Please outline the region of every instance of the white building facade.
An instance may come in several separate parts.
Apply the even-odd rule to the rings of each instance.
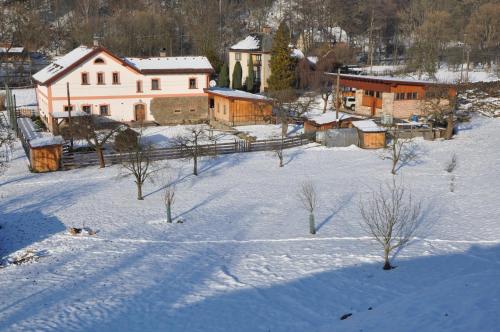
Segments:
[[[76,114],[84,112],[88,114],[100,115],[121,122],[147,121],[163,123],[169,123],[170,114],[174,119],[173,123],[179,123],[179,118],[188,120],[208,117],[207,95],[203,89],[208,87],[210,74],[214,71],[207,58],[201,57],[119,58],[108,50],[98,46],[92,47],[80,46],[32,76],[35,81],[40,115],[52,130],[53,119],[62,117],[70,108]]]

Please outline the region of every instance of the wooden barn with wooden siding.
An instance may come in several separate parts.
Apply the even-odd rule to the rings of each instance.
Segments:
[[[269,123],[272,116],[272,100],[264,96],[227,88],[221,88],[217,87],[204,90],[209,95],[210,115],[210,120],[220,122],[230,126],[247,125]]]
[[[55,136],[50,133],[43,133],[37,131],[32,120],[28,118],[20,118],[17,120],[20,133],[20,137],[25,151],[30,163],[30,169],[34,172],[47,172],[60,170],[62,153],[62,148],[64,141],[61,136]]]
[[[353,122],[353,126],[358,130],[359,141],[360,143],[360,147],[366,149],[377,149],[386,147],[386,129],[377,125],[374,121],[370,120],[364,120],[360,121]]]
[[[337,128],[337,121],[339,122],[339,128],[351,128],[353,121],[364,119],[364,117],[349,114],[341,112],[340,111],[338,115],[339,119],[337,120],[337,115],[336,112],[326,112],[326,113],[307,116],[304,122],[304,134],[311,134],[315,133],[319,131],[325,131],[331,129]]]

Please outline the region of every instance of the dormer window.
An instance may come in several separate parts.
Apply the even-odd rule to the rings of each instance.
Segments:
[[[103,59],[102,58],[98,58],[94,60],[94,64],[103,64],[105,63]]]

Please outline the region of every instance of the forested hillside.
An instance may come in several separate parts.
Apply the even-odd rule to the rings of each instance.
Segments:
[[[145,0],[5,0],[1,2],[0,21],[0,42],[15,45],[21,45],[31,50],[40,50],[49,54],[61,54],[80,44],[90,44],[94,36],[100,37],[104,45],[119,54],[131,56],[148,56],[157,55],[159,49],[166,48],[168,55],[200,54],[208,56],[216,67],[223,61],[225,52],[229,46],[247,33],[259,31],[265,24],[275,28],[283,19],[290,28],[292,40],[296,40],[303,33],[313,34],[334,27],[341,27],[347,34],[346,40],[340,35],[337,42],[345,42],[361,52],[356,62],[375,63],[386,62],[403,63],[417,70],[433,71],[440,60],[453,66],[463,62],[466,55],[474,63],[481,63],[488,66],[498,61],[500,38],[500,0],[376,0],[370,1],[314,0]]]

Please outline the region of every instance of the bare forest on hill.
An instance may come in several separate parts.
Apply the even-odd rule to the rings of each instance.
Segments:
[[[91,44],[94,37],[99,37],[103,45],[120,55],[133,56],[156,56],[163,47],[169,56],[206,55],[217,70],[224,60],[228,47],[249,33],[259,31],[264,26],[269,26],[275,30],[282,20],[290,27],[290,38],[294,42],[304,33],[315,35],[334,27],[341,27],[346,33],[333,37],[336,42],[343,42],[361,53],[353,62],[370,64],[377,63],[404,64],[413,69],[430,72],[443,61],[452,66],[462,64],[466,55],[471,62],[490,66],[499,61],[500,29],[500,0],[376,0],[370,1],[314,0],[107,0],[4,0],[0,2],[0,42],[5,45],[23,46],[30,51],[38,51],[51,55],[62,54],[81,44]],[[313,54],[319,52],[314,44],[306,45],[304,52]]]

